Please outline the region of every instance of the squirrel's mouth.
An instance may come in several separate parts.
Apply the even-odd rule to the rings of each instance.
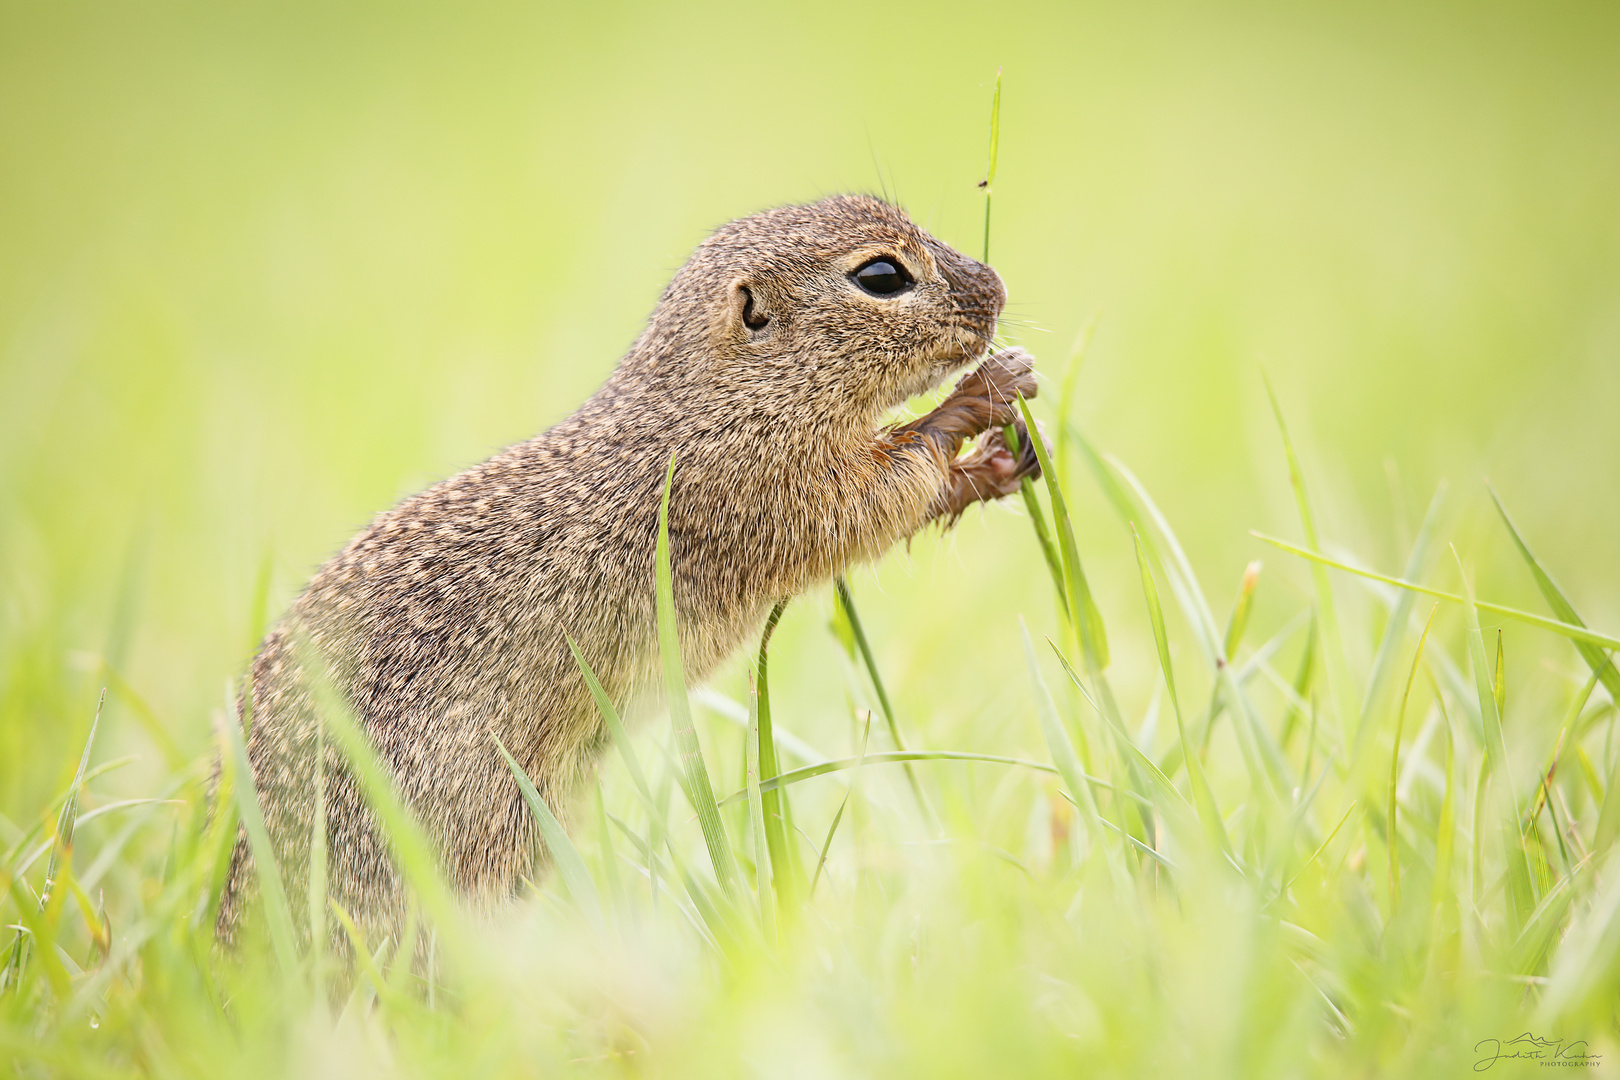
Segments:
[[[933,364],[941,380],[951,372],[977,363],[990,353],[993,343],[990,335],[962,326],[955,327],[933,360]]]
[[[897,403],[902,403],[909,398],[929,393],[939,388],[955,373],[972,367],[982,361],[992,350],[990,339],[962,330],[957,330],[942,341],[937,349],[926,355],[924,362],[915,373],[910,385],[899,388]]]
[[[921,352],[921,361],[892,388],[889,398],[880,404],[886,410],[900,408],[908,399],[931,393],[939,388],[955,373],[970,368],[983,360],[994,348],[989,336],[964,327],[953,327],[943,333],[933,349]]]

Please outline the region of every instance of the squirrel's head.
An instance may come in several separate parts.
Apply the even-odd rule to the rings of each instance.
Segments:
[[[952,249],[915,225],[903,211],[874,197],[849,195],[767,211],[729,222],[706,239],[667,287],[638,352],[643,365],[753,392],[785,404],[828,409],[852,416],[879,412],[931,387],[987,351],[1006,296],[995,270]]]

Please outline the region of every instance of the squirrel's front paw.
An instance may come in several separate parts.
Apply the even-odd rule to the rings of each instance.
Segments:
[[[1014,347],[994,353],[960,381],[950,398],[981,401],[988,411],[986,428],[1006,426],[1018,417],[1016,400],[1020,395],[1029,400],[1038,395],[1038,384],[1033,369],[1034,357],[1023,349]]]
[[[1007,444],[1002,428],[994,428],[984,434],[970,451],[951,462],[947,474],[941,511],[948,521],[953,521],[975,502],[997,499],[1018,491],[1024,478],[1038,479],[1041,474],[1038,455],[1029,431],[1020,418],[1013,425],[1017,435],[1019,452],[1015,456]],[[1049,447],[1038,426],[1036,434]]]
[[[1018,418],[1017,397],[1034,398],[1039,390],[1033,369],[1033,357],[1022,349],[1010,348],[993,354],[961,380],[949,396],[933,411],[899,429],[899,433],[924,435],[936,441],[948,458],[954,456],[964,440],[989,430],[1006,426]]]

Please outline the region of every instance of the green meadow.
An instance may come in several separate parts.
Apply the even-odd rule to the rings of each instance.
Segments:
[[[0,1077],[895,1076],[1525,1076],[1551,1062],[1606,1077],[1620,1064],[1620,371],[1620,9],[1605,3],[989,5],[50,4],[0,1]],[[292,942],[330,911],[322,880],[275,879],[256,935],[229,957],[210,933],[227,843],[258,814],[229,704],[256,642],[312,572],[379,509],[563,418],[607,376],[685,255],[721,221],[847,189],[886,194],[942,239],[994,263],[1009,287],[1001,337],[1036,354],[1043,387],[1028,407],[1051,441],[1040,483],[787,604],[773,633],[700,687],[682,679],[671,604],[660,604],[668,708],[638,716],[602,698],[612,746],[561,824],[537,800],[550,868],[498,919],[461,911],[341,702],[322,719],[384,821],[415,892],[419,935],[353,941],[355,969]],[[205,793],[222,760],[220,811]]]

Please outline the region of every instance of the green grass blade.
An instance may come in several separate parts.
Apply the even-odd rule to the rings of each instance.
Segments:
[[[581,856],[523,768],[513,757],[493,730],[489,736],[510,770],[539,828],[544,845],[551,854],[559,875],[570,896],[593,928],[601,935],[606,932],[598,890]]]
[[[313,790],[314,794],[308,865],[306,912],[310,937],[310,968],[314,1000],[320,1001],[324,992],[325,953],[327,944],[328,856],[327,847],[325,749],[324,725],[317,716]]]
[[[1437,602],[1432,609],[1419,640],[1397,714],[1392,748],[1390,774],[1388,785],[1386,819],[1387,842],[1392,914],[1400,908],[1400,867],[1397,822],[1397,797],[1401,740],[1406,712],[1412,688],[1419,670],[1425,646],[1439,607]]]
[[[1318,638],[1317,629],[1318,624],[1313,611],[1307,629],[1306,641],[1301,654],[1299,665],[1294,681],[1290,687],[1290,702],[1281,724],[1279,742],[1285,750],[1289,744],[1292,732],[1300,717],[1313,711],[1308,707],[1308,696],[1315,668],[1315,657]],[[1312,751],[1307,747],[1307,755]]]
[[[1557,1023],[1567,1018],[1590,1023],[1594,1030],[1607,1030],[1597,1025],[1612,1023],[1614,988],[1620,977],[1620,851],[1609,854],[1597,876],[1600,883],[1586,908],[1569,929],[1552,960],[1546,984],[1539,1001],[1533,1022],[1543,1025]]]
[[[988,161],[985,179],[978,185],[985,191],[985,210],[983,240],[982,262],[989,264],[989,249],[991,206],[994,180],[996,173],[999,150],[1001,92],[1002,84],[1002,70],[998,67],[994,88],[990,123]]]
[[[1577,894],[1577,881],[1585,872],[1577,871],[1575,875],[1560,877],[1557,883],[1549,888],[1529,916],[1507,955],[1507,968],[1519,976],[1531,976],[1540,971],[1550,947],[1558,934],[1566,925],[1566,917]]]
[[[1055,462],[1059,470],[1059,481],[1064,490],[1072,490],[1069,485],[1071,479],[1068,469],[1068,448],[1073,439],[1074,427],[1070,420],[1073,414],[1074,398],[1092,337],[1101,316],[1099,312],[1094,311],[1079,331],[1070,350],[1064,373],[1061,379],[1057,410],[1058,423]]]
[[[564,635],[577,666],[618,749],[636,789],[650,806],[652,802],[652,791],[617,710],[603,688],[572,637]]]
[[[1520,554],[1529,566],[1538,586],[1549,606],[1561,622],[1582,628],[1586,625],[1561,591],[1530,550],[1494,488],[1487,483],[1487,489]],[[1593,643],[1577,640],[1575,646],[1592,671],[1598,675],[1613,701],[1620,702],[1620,674],[1611,658]]]
[[[903,752],[907,749],[897,718],[878,669],[873,651],[853,602],[847,579],[841,576],[835,580],[835,594],[854,637],[857,648],[870,679],[896,749]],[[924,817],[934,832],[940,832],[939,820],[915,770],[907,763],[905,770],[909,785]]]
[[[192,925],[194,929],[214,927],[240,826],[235,789],[238,782],[235,759],[231,754],[225,725],[216,725],[215,736],[216,751],[220,764],[220,778],[212,796],[213,802],[193,870],[199,879],[205,901],[199,904],[194,912]]]
[[[603,795],[603,787],[600,782],[593,786],[593,804],[596,815],[600,849],[599,854],[599,864],[606,887],[609,906],[622,909],[626,897]]]
[[[1378,702],[1391,671],[1408,623],[1415,595],[1409,591],[1401,590],[1387,620],[1374,660],[1361,706],[1362,730],[1370,730],[1367,724]],[[1406,580],[1417,580],[1427,560],[1434,529],[1437,523],[1446,488],[1442,482],[1432,499],[1411,549],[1402,576]]]
[[[1485,649],[1471,583],[1453,546],[1452,552],[1464,585],[1464,607],[1467,629],[1466,633],[1485,739],[1485,753],[1482,774],[1498,773],[1510,801],[1512,815],[1504,825],[1504,847],[1507,860],[1511,895],[1514,900],[1515,930],[1521,929],[1530,911],[1525,902],[1530,891],[1532,874],[1520,827],[1522,813],[1509,765],[1497,695]],[[1475,818],[1476,839],[1483,830],[1483,823]]]
[[[1326,837],[1313,852],[1300,866],[1289,879],[1280,892],[1285,895],[1306,869],[1313,865],[1316,861],[1331,844],[1349,820],[1351,815],[1359,804],[1353,800],[1346,808],[1338,822]]]
[[[1060,611],[1065,619],[1071,618],[1064,582],[1060,556],[1054,543],[1033,482],[1026,476],[1021,482],[1020,492],[1046,566],[1052,579]],[[1015,425],[1007,425],[1004,429],[1004,438],[1011,453],[1016,460],[1022,449]]]
[[[1597,828],[1592,835],[1592,855],[1604,855],[1615,842],[1615,837],[1620,836],[1620,758],[1616,758],[1614,770],[1609,777],[1609,789],[1604,796],[1604,804],[1597,814]]]
[[[326,733],[333,738],[359,790],[379,822],[404,879],[416,893],[439,934],[453,953],[462,955],[467,947],[458,909],[441,872],[435,848],[416,819],[397,795],[390,775],[340,691],[330,681],[327,668],[311,642],[304,638],[298,644],[298,656]]]
[[[1485,650],[1478,615],[1478,608],[1473,600],[1472,587],[1461,564],[1454,547],[1452,551],[1464,584],[1464,611],[1466,620],[1467,640],[1485,738],[1486,767],[1501,772],[1512,788],[1511,780],[1507,776],[1507,754],[1503,729],[1492,674]]]
[[[1217,671],[1218,684],[1234,715],[1234,726],[1246,756],[1253,759],[1250,769],[1255,771],[1255,789],[1264,799],[1286,799],[1294,786],[1289,768],[1276,741],[1260,718],[1247,691],[1234,675],[1231,664],[1220,665]]]
[[[361,973],[371,985],[379,1000],[384,1000],[388,990],[388,982],[383,976],[378,965],[387,945],[387,941],[380,942],[375,952],[369,949],[363,933],[346,909],[335,898],[329,898],[330,907],[349,940]]]
[[[1359,713],[1352,704],[1350,681],[1331,583],[1324,568],[1314,563],[1311,570],[1317,606],[1321,647],[1330,697],[1344,738],[1348,742],[1359,728]],[[1301,466],[1285,422],[1279,402],[1270,381],[1266,378],[1265,383],[1284,445],[1291,483],[1307,547],[1315,552],[1321,548]]]
[[[52,892],[64,854],[71,854],[75,829],[79,818],[78,809],[80,794],[83,788],[107,693],[105,686],[100,692],[96,709],[73,780],[64,799],[51,840],[40,905],[41,911]],[[0,988],[17,985],[25,972],[34,937],[17,931],[4,975],[0,980]],[[20,876],[26,864],[16,872]]]
[[[1143,511],[1163,538],[1170,558],[1161,558],[1150,535],[1143,535],[1142,540],[1152,562],[1164,573],[1177,602],[1212,668],[1222,659],[1221,638],[1206,598],[1198,584],[1190,562],[1167,519],[1138,478],[1118,458],[1100,456],[1079,433],[1071,428],[1071,435],[1091,464],[1100,486],[1125,523],[1139,520]],[[1141,504],[1141,512],[1119,480],[1124,480]]]
[[[0,872],[20,874],[38,858],[47,855],[55,844],[55,833],[21,863],[17,861],[26,848],[44,834],[44,821],[37,821],[16,839],[0,861]],[[140,755],[130,755],[106,762],[85,772],[81,778],[77,777],[48,804],[45,813],[59,815],[75,792],[97,777],[141,760]],[[77,821],[85,820],[89,814],[76,816]]]
[[[659,886],[660,876],[673,882],[676,877],[691,880],[678,860],[672,862],[671,872],[661,875],[651,872],[659,863],[658,855],[634,829],[615,815],[609,814],[609,819],[631,843],[643,861],[638,868],[647,874],[650,883],[662,890],[653,896],[656,904],[659,896],[676,910],[703,942],[717,955],[724,956],[720,942],[705,919],[697,903],[688,904],[668,885]],[[664,851],[674,857],[673,846],[667,844]],[[712,912],[712,907],[705,898],[701,903]],[[729,937],[730,929],[722,926],[722,930]]]
[[[578,668],[631,778],[634,789],[641,799],[649,822],[650,842],[654,851],[658,847],[664,825],[664,816],[659,810],[651,788],[617,710],[572,637],[564,635]],[[658,867],[655,859],[648,863],[650,882],[650,895],[656,900],[658,893]]]
[[[1230,660],[1235,657],[1248,623],[1254,594],[1262,566],[1261,560],[1253,560],[1247,566],[1240,584],[1240,589],[1228,622],[1223,645],[1224,655]]]
[[[767,943],[774,948],[777,940],[775,901],[772,891],[772,860],[767,843],[765,817],[760,789],[761,749],[758,698],[757,691],[751,697],[750,721],[745,742],[745,770],[748,811],[753,842],[756,877],[755,890],[760,913],[761,927]]]
[[[243,739],[243,729],[251,726],[253,689],[250,677],[243,691],[243,721],[240,726],[233,718],[234,708],[227,713],[223,725],[227,748],[232,758],[236,777],[235,792],[238,816],[246,832],[260,886],[261,897],[277,961],[283,975],[290,978],[298,963],[294,926],[277,859],[267,831],[256,791],[256,779],[250,765]]]
[[[855,789],[861,770],[865,766],[871,728],[871,715],[868,709],[862,737],[861,746],[853,766],[853,772],[843,798],[830,824],[819,854],[816,868],[809,887],[809,892],[812,896],[825,866],[831,844]]]
[[[1137,838],[1105,818],[1101,818],[1101,823],[1110,830],[1118,835],[1140,853],[1156,862],[1167,870],[1174,872],[1179,869],[1175,863],[1160,852],[1139,840]],[[1069,797],[1065,791],[1065,798]]]
[[[1505,716],[1506,707],[1505,664],[1503,634],[1499,628],[1497,634],[1497,647],[1493,681],[1493,694],[1498,716]]]
[[[675,876],[679,878],[701,923],[707,940],[720,958],[727,958],[727,948],[738,941],[740,928],[730,917],[736,910],[731,898],[713,896],[693,874],[685,862],[679,857],[672,839],[666,834],[665,850],[670,859]]]
[[[800,880],[788,834],[785,791],[778,788],[762,794],[763,833],[771,870],[770,880],[775,892],[775,902],[785,916],[792,917],[797,910]],[[762,634],[758,657],[756,690],[751,702],[750,723],[758,726],[749,736],[750,745],[758,747],[758,781],[770,780],[780,773],[780,762],[771,707],[769,683],[769,644],[786,605],[786,599],[773,608]]]
[[[409,1001],[407,986],[413,975],[413,965],[420,938],[420,911],[418,899],[413,895],[409,900],[404,924],[400,934],[399,946],[392,959],[387,980],[386,999],[399,1004]]]
[[[20,938],[28,943],[30,954],[38,945],[39,965],[57,1000],[65,998],[70,988],[70,976],[63,965],[51,930],[55,922],[54,916],[60,908],[64,892],[59,890],[54,902],[48,893],[35,899],[20,878],[12,878],[6,885],[19,921],[15,929]],[[4,987],[21,996],[29,966],[19,963],[14,981],[5,982]]]
[[[1105,674],[1099,671],[1093,673],[1095,692],[1087,687],[1084,681],[1069,663],[1060,646],[1047,637],[1048,642],[1067,676],[1097,716],[1102,719],[1115,743],[1130,783],[1118,786],[1137,795],[1141,805],[1154,805],[1150,793],[1154,785],[1152,779],[1139,763],[1139,759],[1146,760],[1125,729],[1123,721]],[[1155,826],[1152,816],[1141,812],[1137,806],[1131,806],[1127,821],[1134,822],[1139,835],[1152,840]],[[1080,756],[1083,763],[1091,761],[1083,723],[1076,729],[1081,739]],[[1146,767],[1154,773],[1161,771],[1149,760]]]
[[[1196,811],[1168,777],[1134,743],[1105,707],[1099,706],[1055,643],[1048,640],[1062,670],[1095,710],[1113,730],[1117,744],[1126,760],[1133,784],[1137,790],[1138,805],[1156,805],[1173,827],[1185,837],[1192,831],[1186,827],[1196,821]],[[1124,832],[1139,847],[1152,854],[1153,858],[1160,859],[1159,853],[1153,848],[1142,844],[1128,833]],[[1160,798],[1155,799],[1147,792],[1149,788],[1158,792]],[[1141,815],[1144,824],[1151,820],[1147,814]],[[1104,824],[1113,824],[1104,819]]]
[[[1032,438],[1048,489],[1048,497],[1052,507],[1054,528],[1058,539],[1069,611],[1078,636],[1088,672],[1100,672],[1109,665],[1109,655],[1105,629],[1085,578],[1064,497],[1056,471],[1042,439]],[[1029,431],[1034,432],[1037,428],[1027,401],[1020,396],[1018,403]]]
[[[1620,755],[1617,755],[1610,774],[1595,830],[1592,851],[1595,857],[1604,857],[1620,833]]]
[[[1484,839],[1486,831],[1486,803],[1489,787],[1490,772],[1483,758],[1476,778],[1471,825],[1472,844],[1470,870],[1472,904],[1477,913],[1482,901],[1485,881],[1484,850]]]
[[[1022,767],[1053,774],[1060,774],[1055,766],[1043,762],[1006,756],[972,752],[936,751],[868,752],[863,755],[823,761],[788,772],[760,784],[762,792],[779,789],[820,775],[872,765],[926,761],[988,763]],[[1112,792],[1116,790],[1115,785],[1099,777],[1083,774],[1090,787]],[[720,802],[722,806],[732,805],[746,798],[746,792],[737,791]],[[1134,792],[1121,791],[1122,796],[1142,801]]]
[[[1140,536],[1133,523],[1130,527],[1134,542],[1134,550],[1150,617],[1150,623],[1153,631],[1160,667],[1179,727],[1183,723],[1172,665],[1163,613],[1155,581]],[[1185,743],[1185,732],[1181,731],[1181,738]]]
[[[1033,645],[1026,626],[1020,620],[1027,665],[1035,693],[1039,723],[1058,772],[1087,825],[1092,848],[1101,847],[1116,888],[1122,889],[1127,878],[1103,830],[1102,817],[1071,741],[1060,720],[1054,702],[1041,675]]]
[[[1371,580],[1458,604],[1468,603],[1464,597],[1410,581],[1381,574],[1344,563],[1251,529],[1251,535],[1283,550],[1319,564]],[[1532,613],[1474,598],[1472,604],[1479,611],[1502,616],[1558,634],[1578,642],[1586,642],[1610,649],[1620,649],[1620,638],[1594,631],[1584,626],[1562,622]]]
[[[1446,905],[1455,903],[1455,893],[1451,884],[1455,841],[1456,769],[1455,738],[1438,685],[1433,685],[1434,696],[1440,709],[1446,740],[1444,783],[1441,795],[1440,813],[1436,830],[1436,845],[1435,868],[1431,896],[1431,907],[1437,915]]]
[[[668,518],[676,461],[671,455],[659,513],[656,559],[657,628],[672,729],[685,791],[696,813],[717,880],[728,900],[736,897],[738,874],[723,821],[720,816],[691,715],[679,641],[673,591]]]
[[[700,917],[722,950],[747,936],[749,926],[741,919],[736,895],[712,890],[693,874],[675,844],[671,832],[663,830],[664,851]],[[686,787],[686,779],[681,772],[681,766],[668,746],[658,744],[668,766],[668,770],[690,804],[695,801],[692,794]],[[736,799],[745,801],[747,793],[745,789],[736,793]]]
[[[1161,669],[1177,724],[1178,737],[1188,772],[1198,816],[1206,832],[1223,852],[1230,852],[1230,845],[1219,810],[1208,784],[1200,755],[1189,744],[1175,683],[1162,608],[1156,585],[1141,538],[1133,524],[1131,530],[1135,543],[1134,547]]]

